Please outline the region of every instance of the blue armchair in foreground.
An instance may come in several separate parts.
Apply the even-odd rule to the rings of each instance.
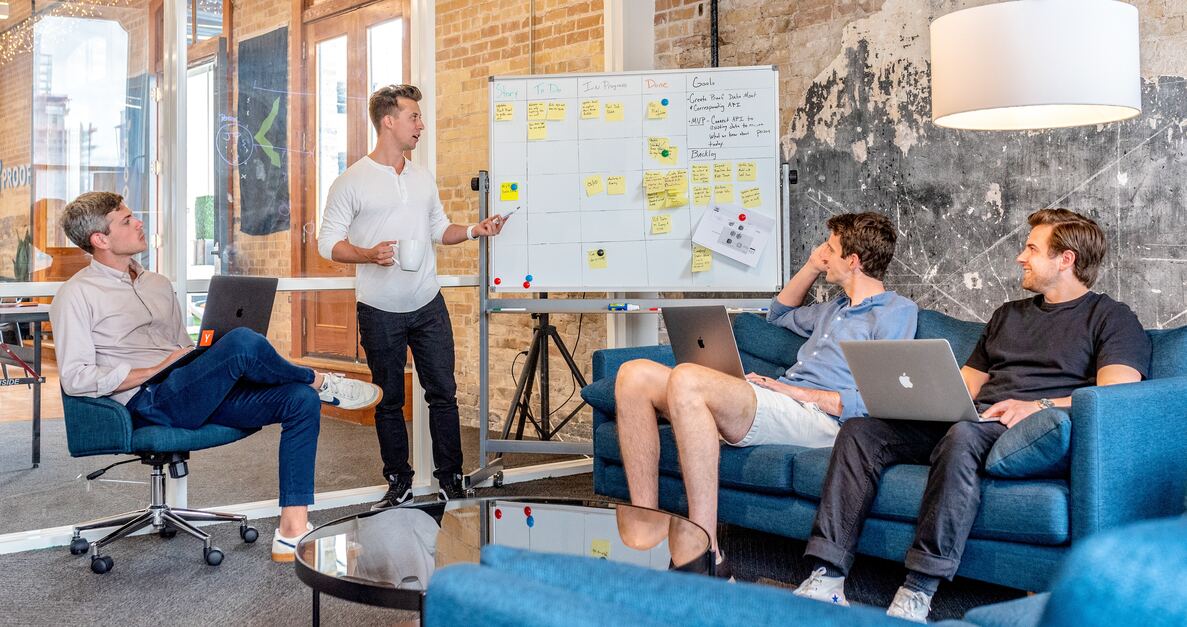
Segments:
[[[258,539],[258,531],[247,524],[245,516],[239,514],[172,508],[165,502],[165,465],[169,467],[170,476],[176,479],[188,475],[187,460],[191,451],[215,447],[236,441],[256,432],[209,424],[195,430],[157,426],[134,427],[132,417],[124,406],[110,399],[69,396],[62,392],[68,447],[72,457],[112,454],[130,454],[138,456],[141,463],[151,466],[151,500],[148,507],[118,515],[94,520],[75,526],[70,551],[75,555],[91,552],[91,570],[99,575],[108,572],[114,567],[112,558],[101,553],[105,546],[150,525],[163,537],[172,537],[179,530],[204,541],[203,556],[208,565],[219,565],[224,554],[213,546],[209,535],[191,523],[211,521],[239,522],[241,539],[250,544]],[[81,536],[82,531],[118,527],[99,540],[89,542]],[[87,476],[88,480],[98,478],[108,467]]]

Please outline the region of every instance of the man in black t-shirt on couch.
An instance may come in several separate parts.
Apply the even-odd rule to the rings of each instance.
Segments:
[[[914,540],[904,562],[909,572],[888,610],[889,615],[925,623],[939,581],[954,577],[980,504],[980,472],[992,445],[1004,432],[1037,411],[1052,407],[1070,408],[1072,392],[1079,387],[1137,382],[1148,375],[1152,344],[1130,307],[1091,290],[1107,247],[1102,229],[1092,220],[1065,209],[1043,209],[1028,216],[1031,232],[1017,261],[1023,268],[1022,287],[1039,295],[1006,303],[994,312],[961,374],[984,419],[980,422],[941,423],[855,418],[845,421],[837,435],[806,555],[815,560],[814,571],[795,594],[845,606],[844,583],[864,522],[874,501],[882,471],[894,464],[931,464],[931,469],[923,496]]]

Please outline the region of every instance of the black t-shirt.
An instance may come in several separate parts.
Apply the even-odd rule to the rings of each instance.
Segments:
[[[1069,396],[1077,388],[1095,385],[1097,371],[1107,365],[1125,365],[1135,369],[1145,378],[1149,373],[1151,358],[1151,343],[1139,320],[1129,307],[1103,294],[1088,292],[1082,297],[1064,303],[1046,304],[1042,295],[1005,303],[994,312],[966,365],[990,376],[975,399],[980,411],[1003,399],[1034,400]]]

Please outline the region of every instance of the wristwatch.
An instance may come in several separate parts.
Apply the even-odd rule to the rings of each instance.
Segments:
[[[1047,398],[1041,398],[1035,402],[1040,406],[1041,409],[1047,409],[1055,407],[1055,403],[1051,400]]]

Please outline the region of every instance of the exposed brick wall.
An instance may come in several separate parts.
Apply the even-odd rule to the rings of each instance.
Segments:
[[[488,77],[494,75],[523,75],[531,73],[597,72],[603,69],[603,3],[598,0],[491,0],[484,2],[448,0],[436,4],[437,76],[437,128],[428,130],[437,133],[437,175],[443,203],[452,222],[471,223],[477,220],[478,200],[468,184],[480,169],[489,169]],[[471,288],[445,291],[453,320],[457,350],[459,400],[464,424],[476,424],[478,400],[478,319],[477,292]],[[528,348],[531,319],[525,315],[494,316],[490,340],[490,412],[492,428],[500,427],[515,388],[509,369],[517,353]],[[605,316],[583,316],[580,344],[573,346],[578,330],[578,316],[557,315],[550,318],[589,378],[590,352],[605,346]],[[439,269],[442,274],[475,274],[478,270],[474,244],[438,248]],[[572,388],[559,352],[551,351],[551,402],[555,410]],[[589,436],[589,410],[562,433],[566,436]],[[522,357],[515,368],[522,368]]]

